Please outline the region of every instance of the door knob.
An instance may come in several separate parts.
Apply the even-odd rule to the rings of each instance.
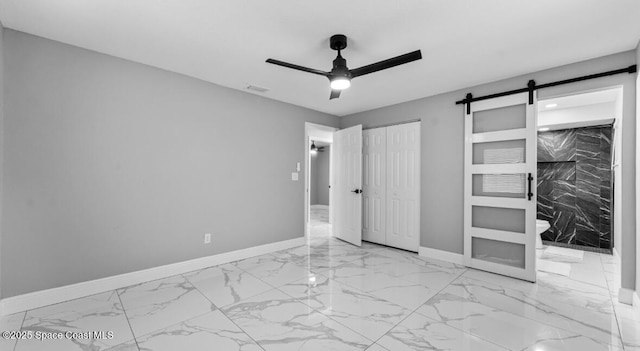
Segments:
[[[357,189],[350,191],[353,192],[357,194],[363,193],[362,192],[362,190],[360,189]]]

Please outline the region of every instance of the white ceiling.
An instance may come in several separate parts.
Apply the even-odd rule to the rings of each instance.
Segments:
[[[612,88],[608,89],[595,91],[559,97],[538,101],[538,111],[543,112],[547,111],[578,107],[595,104],[614,103],[622,98],[622,88]]]
[[[619,117],[621,112],[619,109],[622,103],[622,87],[614,88],[547,99],[538,101],[538,110],[537,119],[538,127],[553,130],[611,124]]]
[[[397,0],[327,0],[320,2],[293,0],[239,0],[223,1],[201,0],[0,0],[0,19],[6,27],[191,76],[242,91],[249,84],[270,88],[265,97],[340,116],[398,103],[587,59],[633,49],[640,38],[640,0],[446,0]],[[329,100],[329,81],[323,77],[287,69],[265,63],[265,59],[273,58],[321,70],[329,70],[336,53],[328,47],[328,37],[338,33],[348,35],[349,47],[342,52],[351,69],[418,49],[422,50],[423,60],[354,79],[350,88],[339,99]]]

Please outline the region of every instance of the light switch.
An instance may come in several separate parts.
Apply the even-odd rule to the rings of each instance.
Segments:
[[[297,165],[296,170],[298,171],[296,172],[300,172],[301,168],[300,162],[298,162]]]
[[[292,172],[291,177],[292,181],[297,181],[298,179],[298,173],[296,172]]]

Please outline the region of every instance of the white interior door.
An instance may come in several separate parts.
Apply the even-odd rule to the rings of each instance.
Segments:
[[[386,228],[385,224],[386,220],[386,128],[376,128],[363,131],[363,191],[362,195],[363,199],[363,240],[381,244],[386,244]]]
[[[387,214],[386,227],[386,245],[417,252],[419,248],[420,226],[420,122],[411,123],[392,126],[386,128],[386,150],[387,154],[386,161],[386,210]]]
[[[464,261],[467,266],[534,282],[536,278],[535,261],[536,176],[537,168],[536,152],[537,142],[535,103],[528,104],[528,93],[524,93],[471,103],[470,115],[465,113],[464,221]]]
[[[335,199],[335,204],[333,230],[334,235],[338,238],[361,247],[362,231],[362,136],[362,126],[359,125],[335,132],[333,138],[333,145],[336,167],[334,180],[333,195]]]

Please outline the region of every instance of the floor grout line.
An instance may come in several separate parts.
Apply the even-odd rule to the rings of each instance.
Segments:
[[[371,339],[357,331],[335,319],[319,310],[301,301],[300,300],[300,299],[295,297],[284,291],[278,288],[275,289],[279,291],[295,300],[295,301],[304,305],[314,311],[326,317],[332,321],[339,324],[344,327],[353,332],[361,336],[367,340],[372,341]],[[367,348],[371,346],[372,344],[368,346],[367,347]]]
[[[28,312],[29,311],[20,312],[20,313],[24,313],[22,319],[22,320],[18,329],[18,331],[21,331],[24,326],[24,324],[26,320],[26,316]],[[17,345],[20,340],[16,340],[11,351],[15,351],[17,347]]]
[[[455,281],[459,279],[468,269],[465,269],[460,273],[450,282],[442,288],[434,295],[422,304],[416,308],[406,317],[393,326],[393,327],[374,342],[374,344],[378,344],[378,340],[379,341],[390,333],[397,327],[410,317],[415,314],[433,321],[440,323],[441,322],[434,319],[424,315],[416,311],[419,309],[441,293]],[[442,323],[451,328],[459,331],[464,334],[477,338],[493,345],[495,345],[506,350],[506,347],[489,340],[483,338],[479,336],[471,334],[464,330],[451,326],[446,323]]]
[[[465,267],[461,272],[456,275],[452,273],[455,277],[422,304],[411,310],[402,306],[398,306],[406,310],[410,311],[405,317],[393,325],[392,325],[390,329],[372,343],[368,348],[376,344],[381,347],[388,349],[377,342],[411,316],[426,303],[439,294],[446,288],[463,275],[463,274],[469,270]],[[397,304],[372,294],[372,293],[361,290],[348,284],[344,284],[336,281],[336,283],[344,285],[355,290],[374,297],[379,298],[395,305]],[[326,315],[310,306],[309,307],[351,330],[355,332],[369,340],[372,340],[367,337],[334,319],[330,315]],[[366,255],[362,257],[331,268],[332,269],[354,262],[356,260],[366,258]],[[392,277],[415,284],[422,285],[422,284],[411,281],[387,274]],[[278,290],[297,300],[300,300],[283,291],[278,288]],[[317,274],[323,276],[330,280],[334,279],[320,273]],[[423,267],[411,262],[406,262],[406,263],[415,265],[419,267]],[[465,334],[477,337],[471,334],[461,331]],[[391,259],[396,259],[392,257],[387,257]],[[445,273],[449,273],[442,271],[433,269]],[[493,344],[498,346],[500,345],[490,342]],[[376,252],[368,252],[368,254]],[[429,317],[424,316],[425,318]]]
[[[260,343],[256,340],[245,330],[223,311],[222,307],[219,307],[211,300],[198,288],[194,285],[194,288],[200,292],[203,296],[215,306],[220,313],[232,323],[241,331],[246,335],[259,347],[263,350],[265,350]],[[255,296],[262,294],[262,293],[247,297],[247,299],[248,299]],[[230,306],[236,303],[240,303],[240,301],[229,304],[225,306]]]
[[[622,334],[622,330],[620,320],[621,317],[618,316],[618,313],[615,307],[616,302],[614,300],[614,296],[613,296],[611,287],[608,280],[606,278],[606,273],[605,275],[605,281],[607,285],[607,289],[609,293],[610,301],[612,306],[613,312],[616,322],[617,329],[620,336],[620,340],[622,344],[622,349],[625,350],[626,348],[625,342]],[[602,264],[603,271],[604,273],[604,264],[602,261],[602,255],[600,255],[599,257],[600,261],[601,266]]]
[[[124,305],[121,298],[120,294],[117,290],[114,290],[114,291],[118,297],[119,302],[120,300],[120,305],[127,321],[127,323],[132,334],[134,342],[135,342],[136,346],[136,348],[140,351],[140,348],[138,343],[137,338],[132,328],[131,323],[130,321]]]
[[[573,333],[579,336],[585,337],[594,341],[603,345],[605,342],[595,339],[590,336],[570,329],[565,327],[557,326],[538,320],[526,315],[522,315],[497,307],[486,305],[478,301],[473,301],[493,309],[499,310],[505,313],[540,324],[551,327],[555,329],[562,330],[566,332]],[[525,294],[525,292],[514,288],[506,288],[499,285],[495,283],[482,280],[482,279],[470,277],[463,277],[470,280],[478,281],[482,283],[494,285],[498,286],[502,289],[510,289],[518,291],[520,293]],[[561,315],[557,315],[558,317],[571,320],[571,318],[566,316]],[[584,307],[575,306],[577,307],[586,309],[593,312],[598,312]],[[465,297],[458,295],[454,293],[454,295],[460,298],[465,298]],[[592,326],[590,328],[599,329],[598,327]],[[474,335],[476,337],[486,340],[481,337]],[[542,311],[548,313],[554,313],[552,312]],[[455,327],[453,327],[459,330],[464,331]],[[620,338],[621,342],[623,340]],[[428,318],[430,317],[424,316]]]

